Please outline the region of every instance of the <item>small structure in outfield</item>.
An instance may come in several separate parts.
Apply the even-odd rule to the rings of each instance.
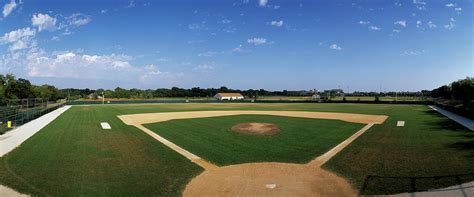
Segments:
[[[108,124],[110,123],[104,122],[99,123],[101,124],[102,129],[111,129],[111,126]]]
[[[397,121],[397,127],[403,127],[405,125],[405,121]]]
[[[243,100],[244,98],[242,94],[238,93],[217,93],[214,97],[215,99],[220,100]]]

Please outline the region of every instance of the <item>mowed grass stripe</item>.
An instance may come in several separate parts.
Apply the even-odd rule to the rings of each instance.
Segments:
[[[186,182],[203,170],[176,153],[145,135],[140,130],[122,124],[120,120],[104,111],[91,108],[87,109],[79,107],[74,107],[67,112],[39,133],[35,135],[19,148],[2,158],[3,162],[2,168],[8,167],[19,177],[29,183],[24,184],[9,173],[2,170],[0,174],[1,183],[13,187],[18,190],[39,195],[139,195],[167,195],[175,196],[180,195]],[[113,130],[102,130],[99,125],[99,121],[107,121],[113,125]]]
[[[158,123],[144,125],[148,128],[165,138],[175,143],[185,149],[211,162],[221,165],[226,165],[255,162],[274,162],[305,163],[324,153],[344,140],[364,126],[363,124],[350,123],[336,120],[329,120],[262,115],[239,115],[235,116],[228,116],[208,118],[200,118],[181,120],[174,120]],[[259,122],[276,124],[282,131],[272,136],[257,136],[238,133],[231,131],[231,127],[237,124],[248,122]]]
[[[362,188],[367,175],[386,177],[407,177],[412,178],[441,176],[449,178],[431,179],[417,179],[415,186],[419,189],[446,187],[458,182],[451,176],[459,174],[472,174],[457,177],[463,182],[474,181],[474,133],[465,129],[454,122],[422,105],[331,104],[179,104],[75,106],[62,115],[7,156],[0,158],[0,183],[23,192],[39,195],[46,194],[58,196],[85,195],[139,195],[174,196],[179,195],[189,180],[203,170],[197,166],[132,126],[126,126],[115,116],[126,114],[183,111],[222,110],[274,110],[336,112],[384,115],[390,116],[382,125],[375,125],[323,166],[350,180],[356,188]],[[409,183],[404,179],[394,179],[382,178],[371,182],[365,189],[365,193],[378,194],[412,191]],[[100,120],[108,122],[114,127],[111,131],[103,131],[99,125]],[[395,127],[398,120],[406,121],[405,127]],[[75,143],[74,139],[82,140],[82,143]],[[226,142],[221,142],[222,146],[227,146]],[[75,177],[84,173],[79,179]],[[81,158],[73,157],[78,154]]]
[[[392,111],[390,117],[385,124],[377,125],[359,139],[355,141],[331,160],[323,167],[339,173],[354,182],[361,190],[361,194],[389,194],[446,187],[462,183],[474,179],[474,141],[474,133],[425,106],[417,106],[409,110]],[[407,121],[404,127],[395,127],[397,119]]]

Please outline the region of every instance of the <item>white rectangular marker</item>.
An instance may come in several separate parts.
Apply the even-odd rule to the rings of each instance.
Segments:
[[[108,124],[110,123],[104,122],[99,123],[101,124],[102,129],[111,129],[111,126]]]
[[[397,121],[397,126],[399,127],[403,127],[405,125],[405,121]]]

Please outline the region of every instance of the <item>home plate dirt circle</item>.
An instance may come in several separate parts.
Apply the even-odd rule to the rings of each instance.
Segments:
[[[196,177],[187,185],[183,195],[186,196],[356,196],[356,192],[346,180],[320,168],[305,164],[273,163],[254,163],[226,166],[204,171],[203,173]]]

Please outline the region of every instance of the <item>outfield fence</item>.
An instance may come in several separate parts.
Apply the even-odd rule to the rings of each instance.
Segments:
[[[0,134],[2,134],[9,130],[22,125],[45,114],[50,112],[64,105],[64,102],[57,102],[45,101],[41,99],[15,99],[13,100],[8,100],[6,106],[0,106]]]
[[[425,104],[423,105],[433,104],[433,101],[385,101],[383,100],[379,101],[357,100],[318,100],[257,100],[252,100],[248,99],[244,100],[234,100],[230,101],[224,100],[212,100],[188,99],[190,100],[182,99],[175,99],[177,100],[169,99],[149,99],[145,100],[113,100],[99,101],[101,100],[92,101],[88,100],[88,101],[79,100],[73,101],[67,101],[66,105],[83,105],[106,104],[142,104],[165,103],[351,103],[374,104]]]

